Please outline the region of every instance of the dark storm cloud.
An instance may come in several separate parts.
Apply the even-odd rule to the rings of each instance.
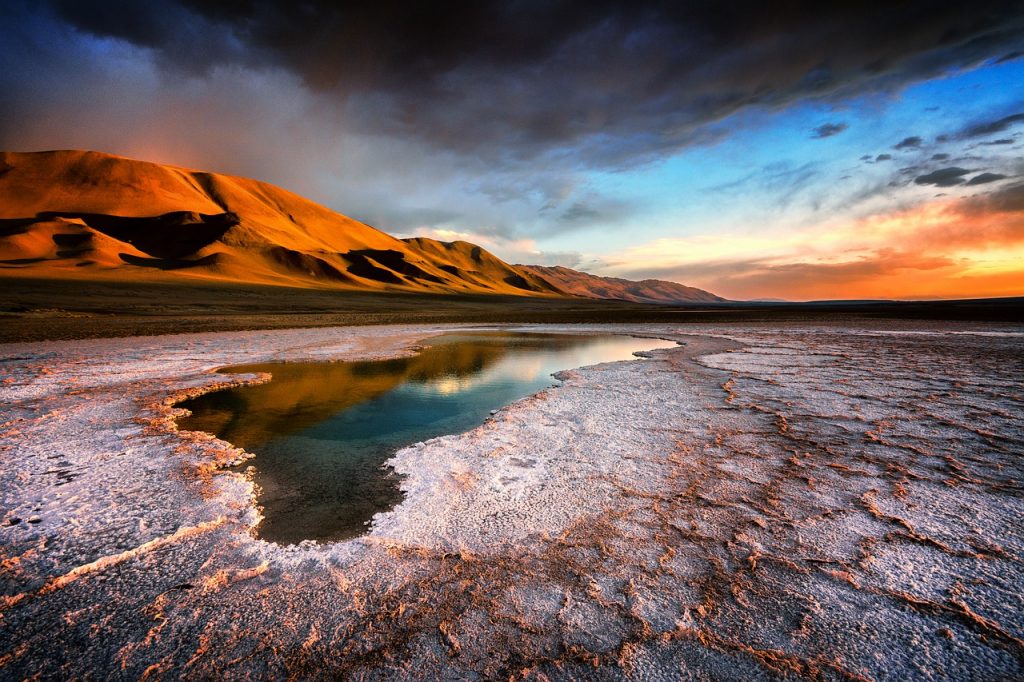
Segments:
[[[962,139],[981,137],[1002,132],[1007,130],[1014,125],[1018,123],[1024,122],[1024,113],[1017,113],[994,120],[977,123],[966,128],[957,136]]]
[[[921,137],[917,136],[905,137],[901,142],[896,144],[893,148],[897,150],[913,149],[917,149],[921,147],[923,141]]]
[[[883,161],[887,161],[892,159],[892,155],[888,154],[880,154],[875,157],[875,161],[878,162]]]
[[[961,184],[965,182],[964,176],[972,171],[957,167],[949,167],[942,169],[936,170],[930,173],[917,177],[914,182],[920,185],[932,185],[940,187],[949,187]]]
[[[572,149],[564,163],[581,167],[622,167],[662,157],[684,146],[728,134],[709,127],[729,115],[753,104],[778,108],[806,98],[833,101],[864,92],[892,91],[906,84],[1020,49],[1024,15],[1019,2],[913,1],[881,4],[792,2],[781,5],[748,0],[725,3],[615,2],[588,0],[506,2],[463,0],[441,3],[388,1],[356,2],[245,0],[217,3],[186,0],[159,2],[51,0],[50,6],[60,19],[84,33],[120,39],[152,51],[161,69],[202,74],[222,65],[285,69],[315,92],[328,94],[346,105],[346,121],[374,133],[416,138],[437,147],[506,163],[528,162],[554,150]]]
[[[966,184],[970,186],[986,184],[1007,178],[1007,175],[985,172],[987,173],[982,173],[970,179]]]
[[[827,138],[838,134],[844,131],[848,128],[848,124],[844,122],[840,122],[838,123],[827,123],[819,126],[813,129],[811,137],[814,139],[818,139]]]

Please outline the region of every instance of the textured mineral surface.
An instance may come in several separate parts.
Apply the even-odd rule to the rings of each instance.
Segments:
[[[207,334],[0,346],[0,679],[276,678],[777,679],[998,679],[1024,676],[1024,498],[1024,328],[886,324],[890,327],[600,327],[612,331],[679,340],[682,346],[653,352],[647,360],[565,369],[562,385],[505,407],[474,431],[415,444],[390,460],[403,479],[404,501],[391,512],[377,515],[364,538],[330,544],[275,545],[254,536],[260,516],[244,452],[207,434],[176,430],[174,402],[229,382],[266,381],[267,376],[213,374],[222,365],[286,360],[369,359],[409,353],[416,342],[453,326],[348,328]],[[531,330],[589,331],[562,326]]]

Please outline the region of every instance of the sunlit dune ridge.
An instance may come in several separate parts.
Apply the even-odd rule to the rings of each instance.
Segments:
[[[56,277],[79,275],[141,279],[192,277],[299,286],[325,286],[360,289],[552,295],[561,293],[543,279],[509,265],[478,247],[465,243],[445,244],[423,239],[406,242],[277,187],[254,180],[130,160],[96,152],[56,151],[35,153],[2,153],[0,166],[0,260],[7,270],[17,270],[19,274]]]
[[[630,282],[604,279],[573,270],[511,265],[481,247],[465,241],[446,242],[424,237],[400,239],[280,188],[260,181],[144,162],[90,151],[54,151],[29,153],[0,152],[0,275],[54,278],[113,279],[136,281],[175,281],[193,279],[335,289],[533,296],[578,296],[652,302],[721,301],[710,293],[669,282]]]

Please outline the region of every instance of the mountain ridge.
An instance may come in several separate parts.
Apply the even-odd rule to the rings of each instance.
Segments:
[[[0,152],[0,275],[164,281],[184,279],[217,280],[315,288],[409,292],[507,294],[544,297],[579,296],[550,280],[542,266],[514,266],[469,241],[444,242],[424,237],[400,239],[286,190],[258,180],[136,160],[93,151],[62,150],[43,152]],[[568,282],[572,271],[564,268],[560,278]],[[674,292],[682,284],[662,283]],[[598,298],[592,285],[585,297]],[[598,277],[578,272],[577,279]]]
[[[518,267],[537,274],[567,293],[588,298],[611,299],[640,303],[722,303],[728,300],[704,290],[669,281],[653,279],[633,280],[595,275],[562,266],[519,265]]]

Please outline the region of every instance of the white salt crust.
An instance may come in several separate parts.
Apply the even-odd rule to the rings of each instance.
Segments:
[[[534,331],[613,331],[680,340],[685,346],[651,353],[649,359],[567,370],[563,385],[503,408],[478,429],[402,449],[391,462],[403,477],[404,503],[375,519],[368,536],[343,543],[278,546],[253,536],[259,517],[252,484],[243,474],[221,470],[249,456],[210,436],[175,430],[173,401],[230,381],[267,380],[211,374],[217,366],[267,361],[383,358],[403,353],[423,338],[466,326],[401,326],[204,334],[0,346],[0,678],[296,678],[765,679],[995,679],[1021,676],[1024,651],[1022,461],[1024,450],[1024,329],[890,324],[886,327],[535,326]]]

